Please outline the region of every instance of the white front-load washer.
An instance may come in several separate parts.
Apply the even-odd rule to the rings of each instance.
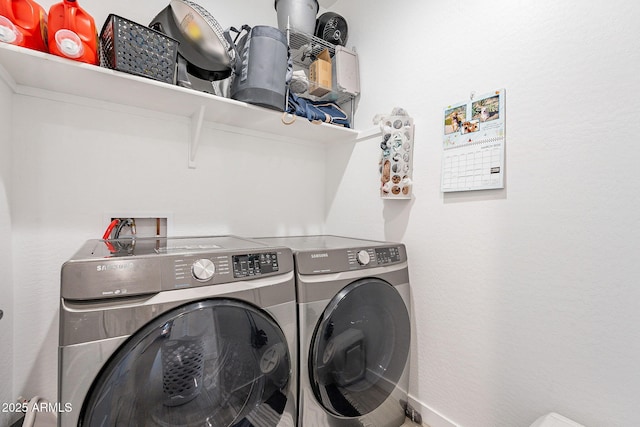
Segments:
[[[405,407],[407,400],[410,336],[410,290],[406,248],[403,244],[355,239],[337,236],[324,235],[257,239],[272,245],[292,247],[295,259],[299,330],[299,425],[303,427],[358,427],[399,427],[405,422]]]
[[[119,240],[115,241],[90,240],[62,267],[59,360],[59,400],[69,409],[60,414],[59,426],[125,426],[294,427],[297,421],[296,312],[292,250],[232,236],[211,237]]]

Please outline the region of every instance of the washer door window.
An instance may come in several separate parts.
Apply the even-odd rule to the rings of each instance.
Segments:
[[[265,313],[245,303],[225,298],[192,303],[175,309],[159,317],[131,336],[107,363],[94,383],[80,415],[80,426],[203,426],[218,427],[258,425],[268,427],[275,427],[284,412],[288,390],[291,365],[285,337],[275,321]]]
[[[314,394],[320,403],[330,412],[337,416],[356,417],[371,412],[384,402],[393,391],[404,370],[408,357],[410,341],[410,322],[407,308],[400,294],[388,283],[379,279],[369,278],[360,280],[349,285],[333,298],[322,315],[312,338],[309,357],[309,373]]]

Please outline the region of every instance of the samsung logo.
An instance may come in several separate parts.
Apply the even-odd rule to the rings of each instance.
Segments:
[[[327,258],[329,257],[328,253],[318,253],[314,254],[311,254],[311,258],[313,259],[318,258]]]
[[[96,271],[99,272],[111,271],[126,270],[131,269],[134,267],[134,263],[130,262],[132,263],[121,264],[117,264],[99,265],[96,266]]]

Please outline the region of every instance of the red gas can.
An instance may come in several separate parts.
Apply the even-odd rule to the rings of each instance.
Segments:
[[[31,0],[0,0],[0,41],[45,52],[48,52],[47,43],[47,15],[44,9],[37,3]]]
[[[98,46],[98,38],[97,31],[93,17],[78,5],[76,0],[63,0],[62,2],[52,5],[49,11],[48,18],[48,31],[49,51],[53,54],[83,62],[98,65],[99,61]]]

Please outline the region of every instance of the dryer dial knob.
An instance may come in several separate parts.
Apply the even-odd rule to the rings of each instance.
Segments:
[[[356,258],[359,265],[365,266],[369,264],[371,259],[369,253],[365,250],[361,250],[357,253]]]
[[[204,258],[196,261],[192,264],[192,273],[195,279],[201,281],[206,281],[210,280],[213,276],[215,272],[215,266],[213,262],[208,259]]]

